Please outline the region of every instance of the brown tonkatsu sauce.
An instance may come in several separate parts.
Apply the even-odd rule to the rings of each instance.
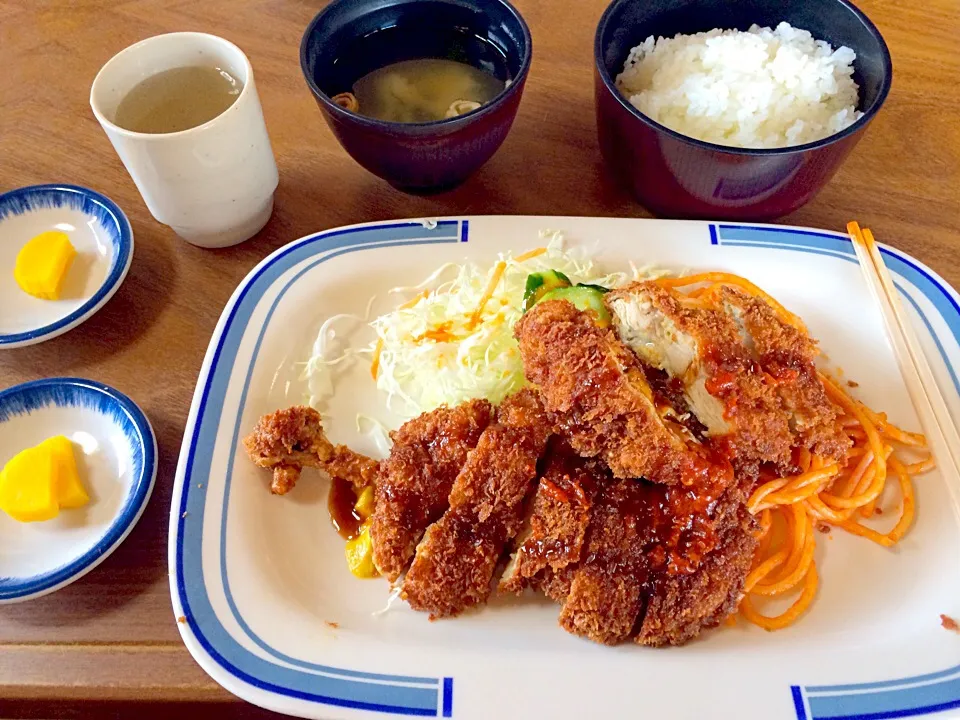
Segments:
[[[567,511],[583,516],[584,528],[589,520],[589,512],[598,489],[598,473],[589,471],[584,465],[574,465],[570,449],[564,446],[562,451],[565,462],[570,464],[569,468],[570,472],[552,472],[550,468],[540,477],[539,486],[547,497],[566,506]],[[578,536],[575,548],[571,546],[569,537],[556,537],[552,533],[542,537],[538,537],[525,545],[524,550],[531,560],[551,562],[559,558],[569,558],[572,563],[577,561],[583,536]],[[575,557],[570,556],[575,552]]]
[[[711,487],[701,483],[696,489],[685,486],[666,486],[638,480],[630,492],[616,496],[617,511],[623,516],[633,518],[644,528],[645,554],[652,569],[665,571],[670,574],[688,574],[697,570],[706,554],[713,550],[717,543],[715,524],[711,516],[717,499],[726,486],[725,482],[714,482]]]
[[[332,478],[328,496],[328,509],[333,526],[341,537],[348,540],[355,538],[358,534],[363,520],[355,511],[354,507],[357,500],[356,495],[350,482],[339,478]]]

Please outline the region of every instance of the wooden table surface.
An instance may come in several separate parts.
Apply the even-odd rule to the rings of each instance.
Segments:
[[[377,219],[455,214],[555,214],[644,217],[648,215],[605,172],[596,141],[592,93],[592,34],[607,0],[565,0],[520,0],[516,3],[532,29],[535,59],[515,126],[499,153],[460,189],[435,197],[411,197],[397,192],[360,168],[341,150],[324,123],[301,76],[298,55],[301,32],[324,0],[136,0],[0,0],[0,191],[31,184],[61,181],[89,186],[112,197],[131,218],[137,247],[128,279],[108,305],[80,328],[39,346],[1,353],[0,387],[47,376],[78,375],[109,383],[132,397],[151,418],[159,442],[159,470],[151,504],[126,542],[94,572],[59,592],[28,603],[0,607],[0,717],[122,713],[133,701],[159,712],[170,703],[202,703],[214,714],[260,714],[242,707],[203,673],[182,646],[171,609],[167,576],[167,521],[176,462],[197,373],[216,320],[234,287],[262,257],[283,244],[316,230]],[[275,215],[260,236],[236,248],[213,252],[194,248],[154,221],[88,107],[89,87],[99,68],[118,50],[145,37],[175,30],[199,30],[221,35],[237,43],[251,58],[280,173]],[[840,230],[854,216],[874,229],[877,237],[918,257],[960,288],[960,55],[954,49],[960,26],[960,5],[954,0],[906,3],[895,0],[860,0],[884,35],[894,57],[895,79],[886,105],[838,175],[814,201],[782,222]]]

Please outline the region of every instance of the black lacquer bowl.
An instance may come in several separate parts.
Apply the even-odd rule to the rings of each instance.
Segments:
[[[595,38],[595,93],[599,141],[604,158],[619,180],[644,206],[660,216],[673,217],[755,220],[775,218],[801,207],[825,186],[857,142],[882,105],[891,86],[892,66],[889,51],[875,26],[847,0],[651,0],[614,0],[600,19]],[[613,84],[632,48],[651,35],[664,37],[701,32],[715,28],[747,30],[752,24],[773,27],[784,21],[838,47],[844,45],[856,51],[854,79],[859,86],[862,118],[841,132],[812,143],[779,149],[740,149],[705,142],[685,136],[650,119],[629,103]]]
[[[455,187],[491,158],[504,140],[516,115],[531,61],[532,44],[529,30],[518,12],[504,0],[335,0],[315,17],[306,30],[301,45],[301,67],[308,84],[326,120],[344,149],[363,167],[398,188],[412,192],[433,192]],[[356,80],[375,69],[397,61],[423,57],[443,57],[465,60],[483,68],[483,58],[462,58],[464,37],[476,38],[486,52],[499,54],[498,61],[485,68],[497,67],[510,82],[499,95],[476,110],[454,118],[424,123],[402,123],[382,121],[347,111],[331,100],[337,94],[349,90]]]

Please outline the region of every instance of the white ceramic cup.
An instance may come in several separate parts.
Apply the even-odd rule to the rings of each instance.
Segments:
[[[180,32],[151,37],[122,50],[103,66],[92,84],[90,102],[94,113],[134,181],[152,215],[190,243],[203,247],[226,247],[249,239],[265,225],[271,215],[278,174],[249,60],[237,46],[227,40],[204,33]],[[113,123],[120,102],[140,81],[168,69],[194,65],[213,65],[223,68],[244,85],[236,101],[219,116],[197,127],[178,132],[162,134],[134,133]]]

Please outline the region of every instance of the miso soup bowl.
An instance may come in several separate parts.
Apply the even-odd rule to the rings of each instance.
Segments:
[[[883,104],[891,87],[892,67],[889,51],[878,30],[861,11],[845,0],[700,0],[614,0],[600,19],[595,38],[595,100],[600,148],[610,169],[639,202],[658,215],[669,217],[756,220],[776,218],[802,207],[824,187],[859,140]],[[631,49],[650,36],[664,37],[701,32],[715,28],[747,30],[752,24],[773,27],[784,21],[812,33],[815,38],[828,41],[834,48],[844,45],[856,51],[854,79],[859,86],[861,119],[837,134],[807,144],[775,149],[739,149],[697,140],[663,126],[636,109],[615,85],[615,77],[621,72]]]
[[[519,13],[506,0],[333,0],[308,26],[301,42],[301,68],[325,120],[343,147],[360,165],[401,190],[417,193],[437,192],[457,186],[490,159],[505,139],[516,115],[531,62],[532,44],[529,29]],[[383,65],[407,59],[445,56],[442,39],[452,27],[464,30],[487,41],[501,54],[512,82],[499,95],[476,110],[454,118],[422,123],[385,122],[347,111],[331,100],[335,94],[349,90],[357,79]],[[399,26],[410,30],[410,46],[391,45],[388,52],[376,58],[357,58],[356,44],[374,32]]]

